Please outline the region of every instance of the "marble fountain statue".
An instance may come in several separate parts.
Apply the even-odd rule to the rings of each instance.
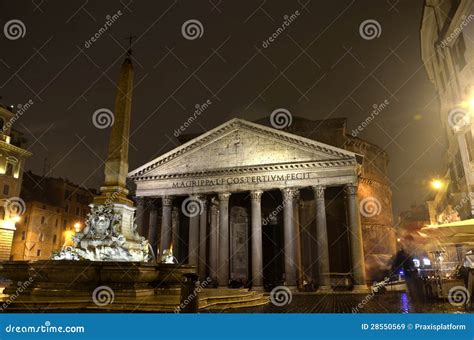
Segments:
[[[84,229],[73,237],[74,245],[68,247],[53,255],[53,260],[76,260],[105,261],[134,262],[149,262],[154,256],[153,252],[147,240],[138,234],[136,224],[133,223],[130,239],[126,239],[122,232],[122,215],[115,212],[113,204],[101,205],[95,205],[91,204],[91,212],[88,214]]]

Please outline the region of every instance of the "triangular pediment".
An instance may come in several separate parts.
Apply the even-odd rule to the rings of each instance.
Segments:
[[[129,177],[136,179],[190,173],[201,173],[229,169],[245,168],[281,164],[288,164],[314,162],[337,162],[343,160],[352,160],[356,159],[356,154],[348,151],[279,130],[239,119],[233,119],[176,148],[129,173]]]

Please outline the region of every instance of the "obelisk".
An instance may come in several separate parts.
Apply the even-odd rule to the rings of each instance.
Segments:
[[[94,205],[109,204],[113,204],[115,212],[121,215],[122,219],[122,228],[121,232],[127,240],[134,238],[134,231],[133,220],[135,209],[132,201],[127,198],[128,191],[126,187],[126,179],[128,171],[128,158],[132,100],[134,72],[131,55],[131,50],[129,50],[122,65],[118,82],[117,87],[118,88],[115,101],[114,118],[114,122],[111,129],[108,146],[108,153],[105,165],[105,180],[104,185],[100,187],[101,194],[94,199]]]

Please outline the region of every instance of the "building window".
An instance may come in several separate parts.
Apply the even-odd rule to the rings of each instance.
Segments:
[[[5,216],[5,212],[4,207],[0,207],[0,220],[4,220]]]
[[[80,208],[78,207],[76,207],[76,215],[79,216],[80,216]]]
[[[41,256],[41,249],[38,249],[37,251],[37,255],[38,257]]]
[[[45,218],[43,215],[41,218],[41,224],[44,224],[45,222]]]
[[[44,233],[40,233],[39,240],[40,242],[44,242],[45,238],[45,237]]]
[[[26,231],[22,231],[21,238],[21,239],[23,242],[26,238]]]
[[[10,189],[9,185],[4,185],[3,189],[3,193],[4,195],[8,195],[10,190]]]
[[[63,229],[65,230],[67,225],[67,221],[65,220],[63,220]]]
[[[65,212],[68,213],[69,211],[69,207],[67,204],[65,207]]]
[[[53,244],[55,244],[57,240],[57,235],[54,235],[53,238]]]
[[[59,222],[57,218],[55,221],[55,227],[57,227]]]
[[[8,176],[12,176],[13,174],[13,164],[11,163],[7,163],[6,171],[6,175]]]

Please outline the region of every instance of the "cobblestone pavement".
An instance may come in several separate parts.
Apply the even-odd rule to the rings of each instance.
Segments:
[[[447,302],[429,303],[416,303],[411,300],[407,293],[389,293],[374,296],[368,295],[343,294],[321,295],[302,293],[293,294],[291,303],[280,307],[270,303],[265,306],[233,310],[227,311],[233,313],[351,313],[355,312],[364,313],[466,313],[465,307],[456,307],[451,305]],[[474,312],[471,308],[470,312]],[[365,299],[365,304],[362,303]]]

